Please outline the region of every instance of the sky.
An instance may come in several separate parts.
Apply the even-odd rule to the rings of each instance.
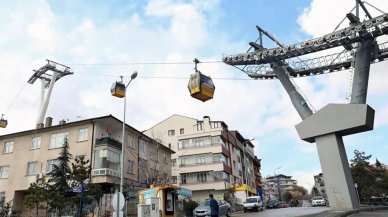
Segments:
[[[261,174],[265,176],[281,173],[292,176],[301,185],[310,190],[314,182],[313,176],[322,172],[315,143],[308,143],[299,139],[295,126],[301,121],[288,96],[278,80],[253,80],[235,68],[222,63],[222,56],[246,52],[249,47],[248,43],[258,38],[257,25],[269,32],[284,44],[293,44],[331,33],[355,4],[355,0],[280,0],[276,1],[254,0],[239,1],[225,0],[159,0],[139,1],[135,0],[93,1],[24,0],[4,1],[0,2],[0,79],[1,83],[0,100],[0,111],[9,121],[8,127],[0,130],[1,135],[35,128],[40,91],[39,81],[32,85],[27,83],[34,71],[46,64],[47,59],[69,66],[74,73],[56,81],[46,115],[54,118],[54,124],[63,119],[69,122],[111,114],[122,120],[123,114],[123,101],[110,95],[110,85],[124,75],[123,82],[128,82],[132,73],[137,70],[138,76],[127,89],[127,123],[139,130],[145,130],[174,114],[178,114],[198,119],[207,116],[216,121],[224,121],[231,130],[237,130],[246,138],[254,138],[255,153],[262,161]],[[374,131],[343,137],[348,159],[353,159],[355,149],[372,155],[372,162],[376,159],[388,165],[388,106],[386,89],[388,85],[387,61],[371,65],[367,103],[376,110]],[[317,111],[329,103],[348,103],[347,96],[350,74],[349,70],[323,75],[293,79]],[[194,72],[194,57],[205,63],[198,64],[199,71],[212,77],[216,87],[214,98],[204,103],[190,97],[187,87],[189,75]],[[370,4],[384,11],[388,11],[388,2],[383,0],[368,0]],[[367,5],[373,17],[382,13]],[[265,42],[267,48],[275,47],[272,43]],[[349,25],[346,20],[341,27]]]

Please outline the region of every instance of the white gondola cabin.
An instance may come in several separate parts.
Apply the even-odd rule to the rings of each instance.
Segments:
[[[204,102],[208,100],[213,98],[214,93],[215,89],[215,86],[212,80],[209,76],[203,75],[201,72],[197,71],[191,75],[189,81],[188,88],[192,97],[202,101]]]
[[[6,128],[7,124],[8,124],[8,122],[5,118],[4,120],[4,115],[2,115],[0,121],[0,128]]]
[[[120,82],[115,82],[112,84],[111,91],[112,96],[117,96],[115,97],[123,98],[125,95],[125,88],[126,88],[124,83]]]

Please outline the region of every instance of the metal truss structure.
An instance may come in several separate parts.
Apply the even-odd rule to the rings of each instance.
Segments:
[[[46,60],[47,64],[37,70],[32,70],[35,72],[30,78],[27,83],[33,84],[37,79],[41,79],[45,81],[46,81],[46,83],[45,87],[48,88],[53,76],[53,75],[48,73],[49,71],[56,72],[57,74],[55,80],[56,81],[65,76],[73,74],[73,73],[70,68],[70,67],[60,64],[50,60]]]
[[[289,65],[289,76],[296,77],[308,76],[332,72],[350,68],[352,64],[353,58],[352,50],[357,48],[357,42],[361,42],[369,39],[373,39],[383,35],[388,34],[388,13],[383,15],[361,22],[356,25],[345,28],[317,38],[292,45],[285,46],[275,41],[279,47],[268,49],[263,48],[261,44],[250,42],[250,46],[255,50],[240,54],[223,56],[223,62],[236,67],[242,71],[248,74],[249,77],[256,79],[274,79],[278,77],[274,74],[269,64],[276,61],[283,61]],[[388,56],[388,41],[375,46],[371,63],[385,60]],[[342,46],[346,49],[342,52],[309,59],[298,58],[304,55],[333,48]],[[257,26],[260,35],[265,34],[273,40],[276,40],[261,28]],[[348,14],[349,17],[353,17]]]

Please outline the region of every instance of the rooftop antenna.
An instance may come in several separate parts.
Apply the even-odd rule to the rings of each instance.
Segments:
[[[47,110],[50,98],[55,82],[61,78],[67,75],[74,74],[69,67],[47,59],[46,58],[47,64],[37,70],[32,70],[35,72],[28,81],[28,83],[33,84],[37,79],[41,79],[41,85],[40,104],[39,102],[40,107],[37,120],[36,121],[36,125],[43,123]],[[47,89],[47,92],[45,96],[45,89]]]

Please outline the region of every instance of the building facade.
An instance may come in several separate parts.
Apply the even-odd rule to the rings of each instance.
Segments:
[[[14,133],[0,136],[0,194],[4,197],[5,201],[14,200],[14,209],[23,211],[23,200],[29,185],[37,179],[47,176],[60,153],[64,144],[64,139],[67,138],[70,152],[74,158],[81,155],[90,160],[92,169],[89,180],[92,183],[99,183],[102,187],[105,194],[112,194],[119,186],[121,173],[120,164],[120,158],[122,147],[122,122],[110,115],[68,123],[60,121],[58,125],[52,125],[52,118],[46,118],[46,123],[38,125],[37,129]],[[151,183],[168,181],[171,176],[171,156],[174,152],[129,125],[126,124],[124,142],[124,169],[123,180],[124,192],[129,189],[134,190],[145,188]]]
[[[229,131],[227,125],[222,121],[211,121],[210,117],[206,116],[201,120],[179,115],[173,115],[145,131],[146,135],[158,141],[175,152],[172,156],[172,175],[174,184],[192,190],[194,200],[200,201],[208,198],[208,194],[211,193],[218,199],[224,199],[225,195],[229,196],[233,193],[233,198],[238,198],[240,203],[249,195],[256,194],[254,166],[252,159],[254,159],[253,144],[249,141],[245,140],[237,131]]]
[[[281,174],[278,174],[273,176],[269,176],[265,178],[265,183],[268,185],[266,186],[268,193],[268,198],[271,199],[275,199],[282,200],[282,194],[288,191],[293,191],[295,185],[296,186],[297,185],[297,181],[291,178],[293,177]]]

